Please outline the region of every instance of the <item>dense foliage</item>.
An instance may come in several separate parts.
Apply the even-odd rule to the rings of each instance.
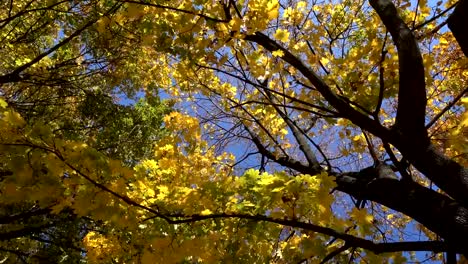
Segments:
[[[455,1],[405,1],[376,0],[362,1],[228,0],[217,1],[101,0],[71,1],[51,0],[4,1],[0,13],[0,248],[1,263],[401,263],[430,261],[452,263],[463,262],[468,253],[468,118],[467,105],[468,59],[453,34],[446,25],[452,11],[462,6]]]

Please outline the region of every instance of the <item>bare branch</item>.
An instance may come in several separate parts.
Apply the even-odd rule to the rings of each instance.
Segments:
[[[16,18],[17,18],[28,13],[33,12],[44,10],[50,10],[54,7],[66,2],[67,2],[67,0],[63,0],[52,4],[48,6],[40,8],[27,9],[34,1],[35,0],[31,1],[26,5],[24,9],[18,12],[12,16],[8,16],[7,18],[0,20],[1,26],[0,24],[0,29],[4,28],[7,24]]]
[[[195,11],[186,10],[166,5],[157,4],[153,3],[138,1],[129,0],[125,0],[121,2],[127,3],[131,3],[145,6],[149,6],[162,9],[165,9],[182,13],[189,14],[203,18],[209,21],[216,22],[229,22],[229,18],[224,19],[220,19],[208,16],[204,14],[200,13],[198,13]]]
[[[289,116],[275,105],[273,106],[277,112],[291,130],[295,139],[298,144],[300,149],[306,158],[312,170],[317,172],[321,171],[321,167],[309,144],[308,144],[303,132],[299,130],[301,129],[295,124],[295,122],[289,118]],[[274,103],[274,97],[272,93],[266,90],[265,92],[270,102]]]
[[[301,162],[291,158],[288,156],[280,156],[278,157],[275,155],[264,146],[261,142],[258,136],[253,133],[246,125],[245,127],[246,131],[248,132],[251,137],[251,139],[258,149],[260,153],[266,156],[267,158],[272,160],[281,165],[292,169],[304,174],[309,174],[314,175],[313,171],[311,171],[310,167],[301,163]]]
[[[329,253],[320,263],[320,264],[324,264],[338,255],[345,251],[352,246],[348,245],[350,243],[344,243],[346,244]]]
[[[426,126],[427,130],[428,129],[433,125],[449,110],[467,93],[468,93],[468,87],[467,87],[456,97],[439,112]]]
[[[413,31],[417,30],[436,20],[444,15],[449,11],[455,7],[459,3],[457,2],[456,2],[446,9],[440,13],[427,20],[420,24],[413,27],[412,30]]]

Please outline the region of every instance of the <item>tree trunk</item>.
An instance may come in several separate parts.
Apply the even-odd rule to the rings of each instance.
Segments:
[[[455,8],[454,12],[450,16],[448,19],[448,26],[451,31],[456,39],[465,55],[468,57],[468,33],[467,29],[468,21],[468,0],[460,0],[460,1]]]

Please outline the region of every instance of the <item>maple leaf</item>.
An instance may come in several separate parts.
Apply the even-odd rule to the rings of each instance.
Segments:
[[[425,261],[416,251],[434,252],[433,261],[453,260],[466,252],[463,246],[468,244],[465,212],[468,189],[466,182],[468,140],[467,91],[468,61],[461,48],[463,40],[442,27],[465,7],[452,1],[349,1],[250,0],[246,1],[93,1],[35,1],[13,1],[0,12],[0,26],[2,63],[0,69],[0,221],[2,225],[0,248],[8,263],[47,261],[51,262],[130,263],[220,263],[229,262],[254,263],[347,262],[398,263]]]
[[[282,42],[288,42],[290,34],[287,30],[279,29],[277,29],[274,35],[275,39],[276,39]]]

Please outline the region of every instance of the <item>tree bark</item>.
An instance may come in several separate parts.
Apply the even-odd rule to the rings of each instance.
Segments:
[[[344,175],[337,177],[338,189],[359,199],[370,200],[386,206],[392,209],[402,213],[414,219],[441,237],[460,253],[468,254],[468,235],[468,209],[455,201],[444,195],[413,182],[390,179],[375,179],[366,184],[358,179]]]
[[[451,31],[456,39],[465,55],[468,57],[468,33],[466,27],[468,24],[468,0],[460,0],[455,9],[448,19],[448,26]]]

